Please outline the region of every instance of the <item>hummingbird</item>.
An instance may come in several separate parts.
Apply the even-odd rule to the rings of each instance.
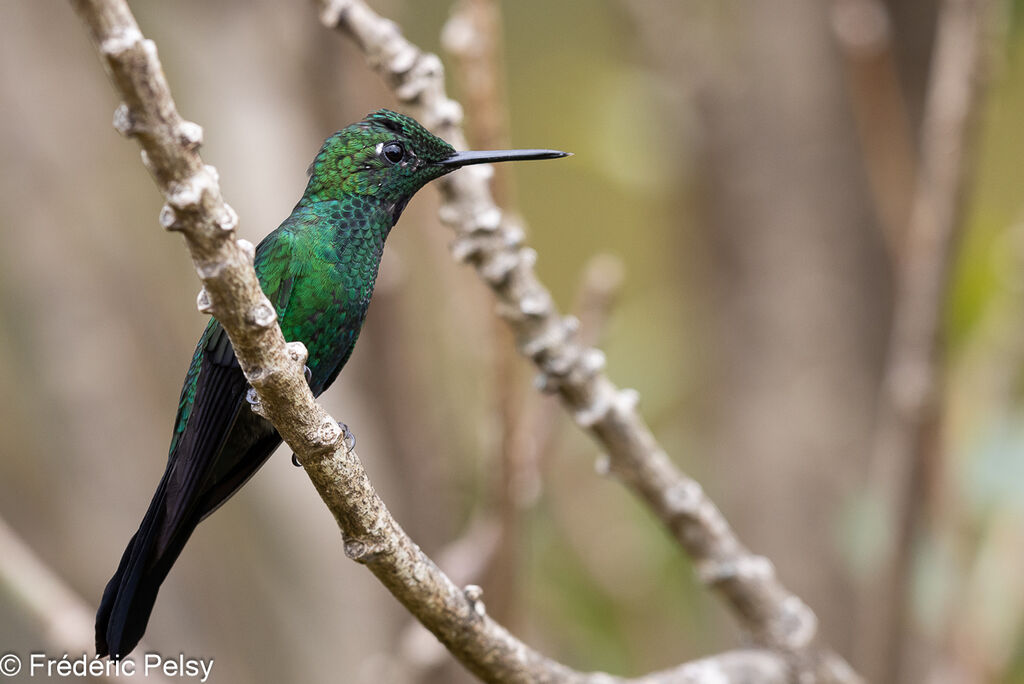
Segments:
[[[414,194],[427,183],[466,165],[519,160],[553,159],[568,155],[556,150],[515,150],[459,152],[409,117],[382,108],[327,138],[309,168],[307,188],[289,216],[255,248],[254,266],[263,290],[275,308],[282,331],[287,341],[302,341],[309,352],[305,375],[313,395],[318,396],[334,382],[353,350],[369,306],[386,238]],[[248,385],[223,327],[212,317],[195,347],[180,396],[166,468],[139,527],[127,545],[117,569],[104,590],[96,619],[96,655],[119,659],[131,652],[142,638],[161,585],[196,526],[235,493],[283,441],[271,423],[250,410],[247,400]]]

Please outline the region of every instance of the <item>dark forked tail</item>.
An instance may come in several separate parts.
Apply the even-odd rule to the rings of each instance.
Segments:
[[[198,457],[191,451],[188,456],[176,451],[170,461],[138,530],[127,545],[117,570],[106,586],[96,617],[96,649],[99,656],[124,657],[134,649],[143,636],[160,587],[191,535],[200,522],[234,494],[265,461],[282,440],[270,424],[250,412],[244,412],[240,438],[244,445],[228,440],[230,459],[222,451],[215,457]]]
[[[144,634],[159,588],[199,521],[179,523],[163,548],[158,548],[158,542],[165,524],[166,506],[166,477],[160,484],[138,530],[127,545],[117,570],[105,588],[96,619],[96,650],[98,656],[109,655],[117,660],[133,650]]]

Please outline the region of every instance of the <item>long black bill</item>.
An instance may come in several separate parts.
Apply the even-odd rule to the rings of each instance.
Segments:
[[[533,160],[552,159],[570,156],[570,153],[555,150],[535,149],[526,149],[522,150],[470,151],[457,152],[450,157],[437,163],[441,166],[459,167],[468,165],[499,162],[521,160]]]

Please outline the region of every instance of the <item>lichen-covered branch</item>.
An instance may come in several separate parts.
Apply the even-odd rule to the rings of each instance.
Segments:
[[[798,673],[824,681],[857,681],[857,677],[843,659],[818,642],[816,618],[810,609],[780,583],[770,561],[747,550],[698,483],[678,471],[636,410],[638,393],[615,386],[603,372],[604,356],[599,350],[581,345],[575,338],[578,321],[561,315],[533,269],[536,253],[523,245],[524,231],[507,220],[489,193],[487,167],[463,169],[441,181],[443,200],[440,217],[457,232],[452,251],[457,260],[472,264],[496,296],[499,314],[508,322],[516,337],[519,350],[539,368],[538,385],[543,391],[558,393],[577,424],[595,437],[608,454],[607,469],[643,499],[696,562],[701,580],[724,597],[755,642],[786,654]],[[404,38],[396,24],[376,14],[361,0],[319,0],[323,24],[349,34],[359,45],[373,67],[386,79],[403,105],[420,121],[458,148],[467,147],[461,128],[462,108],[446,95],[441,61],[434,55],[425,53]]]
[[[402,531],[372,487],[354,451],[345,447],[339,426],[313,399],[302,373],[306,352],[300,343],[285,343],[272,307],[261,290],[252,263],[252,245],[235,239],[236,214],[222,200],[215,170],[203,164],[197,150],[201,140],[201,128],[180,118],[161,68],[154,43],[144,38],[124,0],[71,0],[87,26],[123,103],[116,110],[115,125],[123,134],[138,139],[145,163],[168,202],[159,216],[163,227],[182,232],[205,290],[199,296],[199,309],[214,314],[228,333],[245,374],[259,395],[258,410],[272,421],[301,462],[344,534],[344,550],[350,558],[366,565],[397,598],[474,673],[491,682],[569,682],[610,684],[627,681],[601,673],[579,673],[530,649],[487,615],[478,587],[458,588]],[[651,684],[706,681],[709,676],[724,682],[787,682],[788,664],[775,653],[755,650],[727,653],[641,678]]]
[[[114,127],[125,136],[136,139],[142,149],[142,159],[166,200],[158,220],[165,229],[182,232],[203,286],[197,301],[200,311],[214,314],[228,333],[246,377],[262,399],[264,410],[289,444],[301,440],[308,447],[303,453],[330,454],[338,445],[342,430],[316,403],[302,375],[306,352],[300,343],[287,346],[276,320],[276,311],[262,291],[253,267],[253,244],[235,237],[237,215],[221,196],[217,172],[212,166],[204,165],[197,151],[202,141],[202,127],[179,116],[163,73],[153,41],[144,38],[124,0],[71,0],[74,7],[85,22],[106,69],[123,101],[114,114]]]

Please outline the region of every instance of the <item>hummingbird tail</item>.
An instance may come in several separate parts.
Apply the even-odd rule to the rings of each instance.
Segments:
[[[143,636],[160,587],[198,522],[187,525],[178,524],[174,533],[164,543],[159,542],[165,524],[166,502],[166,481],[161,481],[139,529],[128,543],[117,570],[105,588],[96,619],[96,651],[98,656],[108,655],[118,660],[132,651]]]

